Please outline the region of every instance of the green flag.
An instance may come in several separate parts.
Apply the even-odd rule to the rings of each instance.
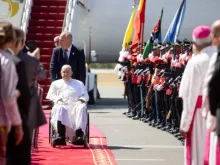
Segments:
[[[153,46],[154,40],[159,39],[157,40],[161,41],[161,25],[163,14],[163,9],[162,7],[161,14],[161,15],[156,25],[155,25],[151,35],[150,40],[149,39],[144,49],[143,55],[143,59],[149,58],[148,57],[148,55],[152,52],[153,48]]]
[[[152,52],[153,48],[153,39],[151,36],[150,41],[149,39],[144,49],[143,55],[143,59],[149,58],[148,57],[148,55]]]

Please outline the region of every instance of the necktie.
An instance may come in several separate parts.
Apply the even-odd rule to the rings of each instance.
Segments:
[[[67,51],[69,51],[65,49],[64,52],[64,58],[66,62],[67,64],[68,62],[68,58]]]

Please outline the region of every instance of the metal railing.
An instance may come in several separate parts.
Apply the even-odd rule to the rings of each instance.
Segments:
[[[61,31],[67,31],[72,33],[73,37],[74,40],[75,36],[75,35],[77,27],[78,15],[77,16],[78,12],[77,8],[78,6],[80,1],[78,0],[67,0],[67,5],[66,7],[64,21],[63,26],[63,30]],[[83,47],[85,55],[86,55],[86,42],[84,41],[73,40],[74,45],[76,43],[82,44],[81,43],[83,44]]]
[[[62,31],[64,31],[66,23],[65,24],[66,17],[68,10],[68,6],[67,8],[68,5],[70,0],[66,0],[66,5],[64,18],[64,22],[62,27]]]
[[[33,4],[33,0],[25,0],[24,8],[22,16],[21,27],[21,29],[25,32],[23,33],[27,34],[27,30],[29,23],[30,18],[31,10]]]
[[[72,32],[72,27],[73,29],[72,25],[74,20],[74,16],[76,19],[77,17],[75,17],[76,14],[76,10],[74,10],[78,7],[76,7],[77,3],[77,0],[68,0],[67,3],[64,20],[63,32],[64,31]]]

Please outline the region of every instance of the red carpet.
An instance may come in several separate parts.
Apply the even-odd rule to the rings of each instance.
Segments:
[[[74,146],[69,144],[66,146],[59,147],[53,148],[50,145],[48,139],[49,134],[48,132],[49,128],[49,124],[42,126],[39,131],[38,148],[38,150],[33,152],[32,155],[32,165],[116,165],[116,163],[114,159],[114,156],[107,146],[107,142],[105,137],[102,132],[101,132],[91,124],[90,125],[90,142],[89,149],[86,149],[82,146]],[[49,110],[46,113],[47,118],[49,117],[48,114]]]
[[[33,7],[32,5],[31,15],[28,28],[27,40],[34,40],[37,42],[37,46],[40,48],[41,56],[40,60],[44,67],[47,73],[47,77],[49,78],[49,65],[52,53],[54,47],[53,38],[59,35],[62,31],[63,22],[64,18],[66,5],[67,1],[65,0],[33,0]],[[50,101],[45,99],[47,93],[51,82],[50,81],[49,79],[45,79],[47,80],[37,82],[40,84],[44,91],[43,98],[43,105],[47,105],[51,102]]]

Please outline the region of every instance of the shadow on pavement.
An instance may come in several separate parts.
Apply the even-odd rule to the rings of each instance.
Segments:
[[[96,105],[127,105],[127,99],[121,98],[100,98],[102,99],[98,99]]]
[[[112,112],[88,112],[90,113],[103,114],[110,113]]]
[[[143,148],[132,147],[128,147],[118,146],[110,146],[102,145],[90,144],[90,148],[95,149],[106,149],[107,148],[111,150],[118,150],[123,149],[126,150],[124,149],[129,150],[139,150]]]
[[[112,109],[116,109],[114,110],[127,108],[127,100],[122,98],[103,98],[99,100],[98,99],[95,105],[88,105],[88,110],[99,110],[106,109],[104,110]],[[106,112],[99,112],[102,113],[108,113]],[[94,113],[96,113],[95,111]]]
[[[143,148],[130,147],[116,146],[109,146],[107,147],[111,150],[118,150],[123,149],[126,150],[124,149],[129,150],[139,150]]]

